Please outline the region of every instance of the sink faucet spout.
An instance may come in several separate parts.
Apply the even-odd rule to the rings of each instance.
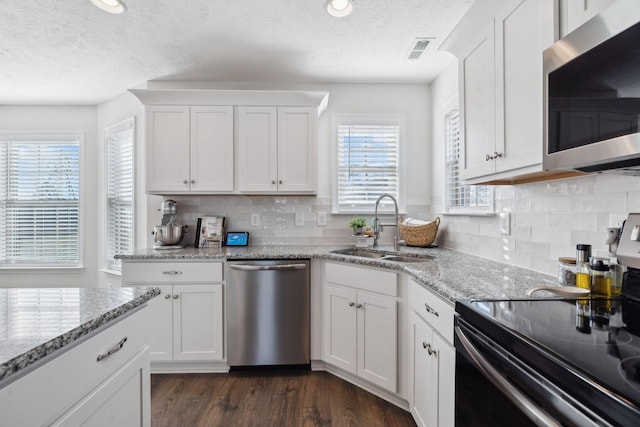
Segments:
[[[380,233],[382,230],[383,225],[388,226],[396,226],[396,234],[394,238],[394,250],[398,252],[398,247],[400,239],[399,230],[399,221],[398,206],[397,201],[393,195],[387,193],[383,193],[376,199],[375,206],[373,222],[373,228],[374,236],[373,247],[377,247]],[[382,224],[379,219],[378,214],[378,207],[380,203],[383,198],[389,198],[393,201],[394,205],[394,218],[395,220],[393,224]]]

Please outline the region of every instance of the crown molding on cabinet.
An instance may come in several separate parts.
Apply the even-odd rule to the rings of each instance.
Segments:
[[[210,90],[176,89],[128,89],[145,105],[210,105],[257,106],[300,106],[317,107],[319,116],[327,108],[329,93],[316,91],[277,91],[255,90]]]

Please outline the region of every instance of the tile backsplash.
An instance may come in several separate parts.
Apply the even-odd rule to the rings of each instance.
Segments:
[[[327,197],[300,196],[179,196],[169,197],[177,202],[177,223],[189,226],[189,230],[184,239],[182,244],[192,244],[195,240],[195,228],[198,217],[218,215],[227,217],[227,231],[249,231],[251,245],[352,245],[356,242],[351,238],[352,230],[348,224],[353,215],[331,215],[331,199]],[[429,207],[425,205],[407,205],[408,215],[418,218],[429,218]],[[386,228],[381,234],[380,244],[391,243],[396,231],[392,228]],[[325,227],[317,225],[317,212],[325,212],[327,219]],[[304,215],[304,226],[295,226],[295,213]],[[260,214],[260,226],[251,226],[251,214]],[[373,215],[361,215],[368,219]],[[381,215],[385,219],[390,217]]]
[[[626,217],[627,213],[640,211],[640,177],[630,177],[610,175],[591,175],[582,177],[513,186],[495,186],[495,213],[510,212],[511,220],[511,235],[499,235],[499,216],[444,216],[438,238],[439,245],[467,253],[550,274],[556,274],[558,257],[575,256],[576,243],[591,244],[595,254],[607,255],[608,247],[604,244],[610,220]],[[439,206],[438,201],[434,200],[433,206]]]

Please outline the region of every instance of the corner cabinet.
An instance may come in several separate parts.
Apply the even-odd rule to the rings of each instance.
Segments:
[[[318,109],[313,107],[266,107],[242,106],[237,108],[237,170],[238,192],[249,194],[264,193],[317,194],[317,119]]]
[[[183,367],[188,370],[212,371],[227,370],[226,364],[213,364],[208,362],[223,362],[225,358],[223,349],[224,337],[223,292],[223,262],[134,262],[126,260],[123,264],[123,286],[154,286],[160,288],[161,294],[149,302],[149,306],[153,323],[150,354],[152,372],[181,371],[179,362],[186,362]],[[189,362],[202,362],[199,366]]]
[[[410,410],[418,426],[431,427],[453,427],[455,423],[455,350],[453,346],[453,328],[454,308],[410,278],[408,297],[410,305],[409,332],[410,356],[409,369],[409,396]]]
[[[322,358],[327,363],[387,390],[395,393],[398,387],[397,372],[398,325],[397,312],[398,279],[396,273],[333,263],[325,263],[325,281],[323,285],[322,314],[323,331],[322,336]]]
[[[233,174],[234,142],[233,128],[234,124],[233,106],[185,106],[151,105],[146,107],[146,186],[146,192],[152,194],[174,194],[195,193],[200,194],[230,192],[234,190]]]
[[[492,6],[498,8],[489,21],[484,22],[471,42],[449,48],[459,59],[460,101],[463,145],[461,179],[470,184],[507,180],[517,177],[542,172],[543,136],[543,93],[542,52],[558,38],[558,18],[559,10],[557,0],[512,0],[508,2],[478,2],[474,7]]]

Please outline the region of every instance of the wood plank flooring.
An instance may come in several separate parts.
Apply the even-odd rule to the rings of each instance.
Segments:
[[[409,413],[343,380],[325,372],[312,372],[308,370],[235,370],[227,374],[153,374],[151,380],[152,427],[197,426],[253,426],[257,427],[278,426],[332,426],[403,427],[416,426]]]

